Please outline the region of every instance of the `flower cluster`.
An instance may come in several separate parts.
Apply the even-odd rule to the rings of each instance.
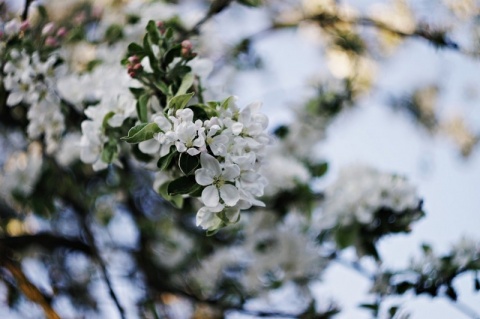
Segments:
[[[21,104],[25,104],[29,106],[27,114],[29,121],[29,125],[27,131],[30,138],[35,139],[44,135],[45,141],[47,145],[46,153],[52,153],[57,149],[58,143],[65,128],[64,120],[64,116],[60,108],[60,98],[55,94],[54,87],[55,68],[54,66],[58,59],[55,55],[51,55],[45,62],[41,61],[39,54],[36,52],[30,55],[25,51],[20,51],[13,49],[10,53],[10,58],[5,64],[3,71],[4,75],[3,82],[5,89],[9,92],[6,104],[12,107]]]
[[[126,95],[122,95],[115,98],[104,99],[97,105],[88,107],[84,112],[88,119],[82,122],[81,126],[82,130],[82,136],[80,142],[80,157],[83,162],[93,164],[93,170],[99,170],[104,169],[108,166],[109,160],[104,154],[105,147],[109,139],[106,133],[106,126],[114,128],[120,127],[126,119],[132,115],[135,111],[135,102],[132,97]],[[115,154],[119,146],[113,144]]]
[[[421,201],[417,193],[415,186],[410,183],[403,177],[396,175],[387,173],[383,173],[373,168],[361,165],[356,165],[344,169],[340,171],[339,176],[336,182],[326,189],[326,201],[323,210],[323,222],[326,227],[332,227],[337,224],[345,226],[357,223],[365,225],[371,225],[375,218],[378,211],[383,208],[389,209],[396,213],[401,213],[410,209],[414,210],[418,207]]]
[[[326,260],[319,253],[319,247],[315,245],[315,239],[302,231],[303,220],[299,222],[299,216],[291,213],[283,222],[279,222],[277,218],[272,212],[260,211],[252,215],[242,224],[245,237],[241,244],[235,245],[227,249],[219,249],[203,260],[199,267],[190,273],[192,280],[206,297],[214,295],[219,286],[221,281],[230,281],[238,282],[240,287],[249,294],[255,295],[268,288],[277,287],[290,281],[299,282],[308,278],[318,278],[321,274],[326,265]]]
[[[176,180],[171,182],[168,193],[191,194],[199,193],[203,205],[197,213],[197,225],[212,231],[238,220],[240,210],[249,208],[253,205],[261,206],[264,204],[256,198],[263,195],[266,180],[259,172],[265,153],[265,146],[271,141],[265,130],[268,123],[266,116],[259,112],[260,103],[253,103],[241,110],[236,105],[232,97],[221,103],[212,102],[203,108],[195,106],[169,110],[153,115],[153,122],[146,125],[153,125],[158,132],[153,134],[152,138],[139,143],[139,149],[146,154],[159,154],[161,162],[172,171],[174,176],[180,178],[182,182],[187,182],[187,177],[191,175],[189,192],[175,191]],[[171,159],[179,156],[178,165],[171,166]],[[211,115],[203,120],[199,116]]]

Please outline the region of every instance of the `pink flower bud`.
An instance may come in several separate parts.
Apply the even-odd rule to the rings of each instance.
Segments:
[[[52,34],[55,27],[55,24],[53,22],[49,22],[51,23],[48,23],[43,27],[42,31],[42,35],[48,35]]]
[[[133,70],[138,71],[143,69],[142,65],[139,63],[138,63],[133,66]]]
[[[132,64],[136,64],[140,62],[139,57],[135,55],[131,56],[128,59],[128,61]]]
[[[45,41],[45,45],[47,46],[54,47],[52,46],[57,46],[58,44],[57,40],[53,37],[52,36],[48,36]]]
[[[20,26],[20,30],[23,31],[27,30],[30,26],[29,22],[30,21],[26,20],[22,22]]]
[[[129,71],[128,73],[130,77],[134,78],[135,76],[136,78],[136,73],[133,71]]]
[[[66,28],[64,27],[62,27],[58,29],[57,34],[56,32],[57,37],[64,37],[67,33],[68,32]]]
[[[184,48],[188,50],[191,50],[193,46],[190,40],[183,40],[181,44],[182,48]]]

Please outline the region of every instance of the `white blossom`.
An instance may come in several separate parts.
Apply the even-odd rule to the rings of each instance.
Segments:
[[[240,174],[240,170],[238,166],[234,164],[226,164],[222,166],[220,164],[214,157],[206,153],[201,153],[200,157],[201,167],[202,167],[195,172],[195,178],[197,183],[202,186],[206,186],[202,193],[201,199],[204,204],[209,207],[217,207],[221,200],[227,206],[234,206],[240,198],[238,188],[231,184]]]
[[[356,222],[362,224],[370,224],[373,220],[375,212],[381,208],[387,208],[391,209],[395,212],[400,213],[408,209],[414,209],[418,207],[420,200],[415,187],[403,177],[387,173],[383,173],[373,168],[361,165],[355,165],[346,168],[340,171],[338,179],[326,189],[325,195],[326,199],[322,214],[322,224],[328,228],[337,224],[344,225],[349,225]]]

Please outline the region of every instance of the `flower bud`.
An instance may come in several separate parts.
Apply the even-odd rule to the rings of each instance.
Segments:
[[[128,61],[132,64],[136,64],[140,62],[140,60],[138,56],[136,55],[132,55],[134,56],[130,56],[128,59]]]
[[[67,33],[68,32],[66,28],[64,27],[62,27],[58,29],[57,34],[56,32],[57,37],[64,37]]]
[[[30,26],[30,24],[28,20],[26,20],[22,22],[20,26],[20,31],[23,31],[27,30]]]
[[[45,45],[47,46],[54,47],[52,46],[57,46],[58,44],[57,40],[55,40],[57,39],[51,36],[48,36],[45,41]]]
[[[48,35],[52,34],[55,27],[55,24],[53,22],[49,22],[51,23],[48,23],[43,27],[42,31],[42,35]]]
[[[181,54],[182,56],[187,58],[190,57],[194,56],[192,52],[193,45],[192,44],[190,40],[184,40],[183,42],[182,40],[181,47],[182,45]]]
[[[157,21],[156,25],[162,35],[165,33],[165,25],[163,21]]]
[[[190,40],[183,40],[181,44],[182,48],[184,48],[188,50],[190,50],[194,47],[193,46]]]

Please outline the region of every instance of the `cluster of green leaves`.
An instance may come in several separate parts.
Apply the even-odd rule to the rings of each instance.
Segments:
[[[146,32],[142,44],[136,43],[131,43],[128,47],[127,56],[122,62],[125,66],[129,63],[128,58],[135,56],[141,61],[146,57],[153,72],[148,72],[141,70],[135,78],[143,84],[143,88],[137,89],[132,89],[132,92],[138,100],[148,101],[151,96],[156,96],[160,102],[161,106],[166,107],[168,101],[174,96],[185,94],[189,90],[193,83],[194,78],[191,74],[191,69],[187,64],[190,60],[194,58],[194,54],[182,54],[182,47],[181,40],[171,27],[164,29],[153,21],[149,21],[146,28]],[[142,122],[146,122],[146,102],[139,106],[138,117]]]
[[[154,21],[149,21],[146,28],[146,33],[143,40],[143,44],[132,43],[128,46],[127,57],[122,61],[122,65],[129,65],[129,57],[135,57],[136,61],[141,61],[146,57],[153,72],[142,69],[139,70],[135,77],[143,86],[139,88],[130,88],[131,92],[137,100],[136,105],[138,124],[134,126],[131,120],[126,121],[119,129],[108,126],[108,120],[115,114],[111,111],[103,118],[103,128],[108,140],[104,145],[102,160],[107,163],[113,162],[118,156],[120,138],[128,143],[135,144],[153,138],[154,134],[161,131],[156,123],[148,123],[149,117],[152,113],[159,110],[153,110],[151,106],[154,99],[160,102],[160,107],[166,109],[180,109],[185,107],[194,94],[193,92],[187,93],[193,85],[194,77],[190,67],[185,64],[195,56],[181,54],[182,46],[172,29],[161,30]],[[151,157],[141,153],[135,146],[132,150],[139,160],[150,161]],[[178,62],[172,63],[176,57]]]

